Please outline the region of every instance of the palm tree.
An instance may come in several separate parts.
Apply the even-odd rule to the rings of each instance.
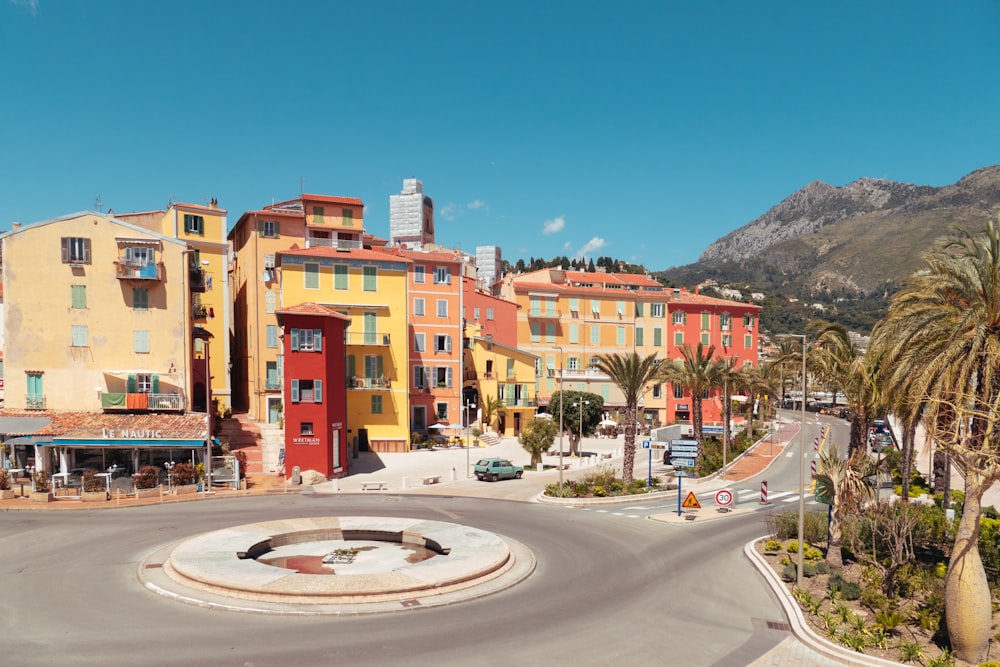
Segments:
[[[781,401],[781,406],[784,406],[785,394],[785,389],[784,378],[786,369],[791,370],[790,375],[797,373],[799,367],[798,363],[801,358],[801,351],[795,340],[788,338],[777,338],[777,353],[768,360],[769,365],[776,366],[778,370]]]
[[[642,358],[635,352],[607,354],[599,355],[597,359],[597,369],[610,377],[611,381],[623,392],[625,403],[625,437],[623,471],[623,482],[627,485],[633,481],[633,475],[638,403],[647,385],[657,378],[660,372],[661,362],[654,353]]]
[[[484,396],[482,407],[483,420],[487,426],[492,428],[494,421],[504,410],[503,402],[488,394]]]
[[[990,637],[991,595],[978,548],[982,495],[1000,476],[1000,440],[995,435],[1000,427],[1000,230],[991,219],[981,236],[960,230],[924,256],[925,268],[914,274],[893,298],[878,339],[884,357],[886,390],[895,397],[908,393],[910,403],[927,401],[927,420],[937,444],[962,468],[965,478],[965,501],[945,581],[945,610],[950,641],[958,657],[975,665],[984,660]]]
[[[703,414],[702,405],[703,397],[714,387],[720,386],[720,371],[725,361],[714,361],[715,347],[710,345],[706,351],[701,342],[694,351],[689,344],[685,343],[678,348],[682,358],[674,363],[665,363],[661,375],[661,381],[684,387],[690,391],[692,406],[692,422],[695,440],[702,446],[703,442]]]
[[[849,507],[875,498],[875,489],[864,480],[874,472],[875,465],[865,450],[858,450],[849,458],[843,457],[838,446],[831,446],[823,451],[820,457],[820,464],[816,479],[816,495],[825,499],[831,506],[828,534],[828,545],[826,561],[831,567],[842,568],[843,562],[841,550],[843,517],[845,512]]]

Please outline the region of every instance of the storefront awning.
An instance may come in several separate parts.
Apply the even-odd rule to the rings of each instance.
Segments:
[[[100,447],[125,449],[136,448],[182,448],[186,449],[203,447],[207,445],[205,440],[181,439],[113,439],[61,438],[54,438],[49,442],[37,443],[41,446],[100,448]]]

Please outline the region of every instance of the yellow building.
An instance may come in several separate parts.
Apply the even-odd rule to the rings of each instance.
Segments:
[[[346,333],[347,435],[352,451],[409,452],[408,325],[408,302],[407,277],[410,260],[390,251],[350,248],[321,247],[277,252],[276,267],[282,308],[304,303],[319,303],[352,318]]]
[[[192,298],[190,315],[195,327],[204,329],[211,334],[209,359],[212,397],[217,403],[219,413],[232,407],[232,386],[230,368],[230,342],[232,303],[228,278],[229,254],[227,236],[227,211],[219,208],[214,201],[208,206],[180,203],[174,203],[165,211],[119,214],[118,219],[184,242],[189,250],[188,259],[191,269]],[[196,357],[203,360],[205,353],[203,340],[195,340]]]
[[[537,407],[536,355],[518,349],[481,335],[481,327],[469,324],[466,328],[468,343],[466,348],[463,393],[463,405],[475,405],[480,428],[495,428],[501,436],[516,437],[523,427],[534,418]],[[483,411],[487,398],[498,400],[502,406],[489,424]]]

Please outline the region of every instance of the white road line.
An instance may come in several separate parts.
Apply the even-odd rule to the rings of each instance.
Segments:
[[[642,518],[638,515],[629,514],[631,515],[626,515],[628,519],[629,518]]]

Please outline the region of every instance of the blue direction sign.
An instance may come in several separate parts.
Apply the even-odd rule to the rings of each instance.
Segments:
[[[671,465],[679,467],[693,467],[695,464],[695,458],[689,458],[671,457],[670,459]]]

